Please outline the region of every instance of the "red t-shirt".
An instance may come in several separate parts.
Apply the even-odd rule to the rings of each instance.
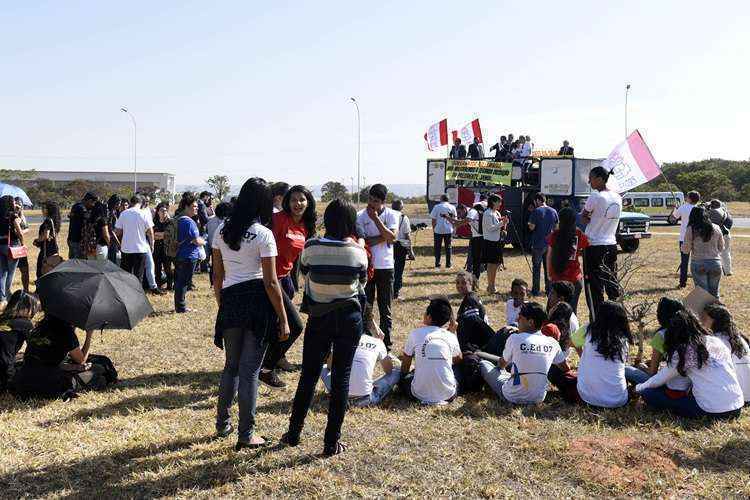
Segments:
[[[589,240],[581,230],[576,229],[576,237],[573,242],[575,250],[572,254],[563,273],[557,274],[553,268],[548,269],[551,281],[566,281],[575,283],[583,278],[582,270],[580,265],[579,258],[582,254],[584,249],[590,246]],[[547,236],[547,242],[550,247],[555,245],[559,230],[556,230]]]
[[[277,278],[286,277],[292,269],[295,262],[303,250],[307,237],[307,233],[306,229],[302,223],[295,224],[291,216],[285,212],[281,211],[273,214],[273,222],[272,226],[277,248],[276,267]]]

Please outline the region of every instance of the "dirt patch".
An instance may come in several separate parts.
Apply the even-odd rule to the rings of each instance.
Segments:
[[[678,467],[674,460],[675,450],[673,446],[660,442],[646,441],[629,437],[586,437],[572,441],[567,452],[572,460],[574,467],[581,479],[588,483],[594,483],[610,491],[633,493],[643,493],[655,489],[663,488],[666,483],[676,483]]]

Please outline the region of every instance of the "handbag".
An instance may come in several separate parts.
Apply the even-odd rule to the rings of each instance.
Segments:
[[[15,246],[11,246],[11,227],[9,221],[8,237],[9,253],[9,257],[14,260],[29,256],[28,255],[28,248],[24,245]]]

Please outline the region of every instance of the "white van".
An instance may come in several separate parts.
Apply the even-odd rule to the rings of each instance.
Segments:
[[[680,192],[638,192],[632,191],[623,195],[623,210],[638,211],[649,215],[652,220],[669,222],[669,217],[675,207],[684,203],[684,194]]]

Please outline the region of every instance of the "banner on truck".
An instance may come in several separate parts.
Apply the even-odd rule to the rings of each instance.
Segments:
[[[507,163],[481,160],[477,161],[473,160],[447,160],[445,175],[446,180],[451,181],[466,181],[479,182],[487,184],[510,185],[511,179],[512,163]]]

